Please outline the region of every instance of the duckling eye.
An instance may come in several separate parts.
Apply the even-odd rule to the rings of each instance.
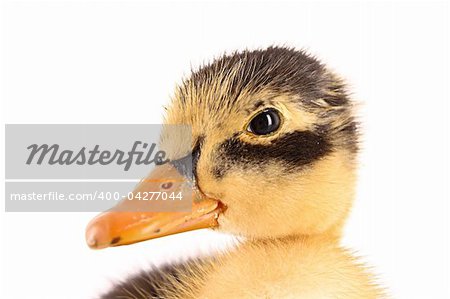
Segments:
[[[274,109],[271,108],[264,110],[256,115],[251,121],[247,129],[250,132],[257,135],[267,135],[272,133],[276,131],[280,126],[280,117],[278,111]]]

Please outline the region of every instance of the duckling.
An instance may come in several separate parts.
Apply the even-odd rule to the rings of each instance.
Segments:
[[[210,227],[216,230],[245,238],[236,246],[223,253],[168,265],[139,274],[119,283],[100,298],[383,298],[384,292],[366,266],[348,250],[340,245],[343,226],[352,206],[355,186],[359,135],[354,106],[348,95],[344,82],[317,59],[304,51],[283,47],[270,47],[265,49],[250,50],[224,55],[195,71],[179,85],[167,110],[166,124],[188,124],[192,129],[193,139],[187,152],[179,150],[177,159],[150,174],[146,188],[162,189],[155,178],[188,178],[184,155],[192,160],[192,175],[189,179],[197,189],[191,212],[141,213],[140,218],[133,213],[109,211],[93,219],[86,229],[87,244],[93,248],[123,245],[185,231]],[[162,145],[176,142],[167,134],[161,140]]]

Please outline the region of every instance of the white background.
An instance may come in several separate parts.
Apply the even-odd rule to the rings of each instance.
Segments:
[[[222,3],[86,1],[72,2],[60,1],[28,2],[3,1],[1,8],[1,123],[157,123],[161,121],[162,106],[168,99],[175,84],[189,69],[226,51],[278,44],[305,48],[320,57],[349,81],[354,98],[362,102],[361,115],[365,133],[357,200],[346,230],[344,243],[359,253],[379,274],[381,280],[395,298],[449,298],[449,151],[449,6],[445,4],[407,3],[305,3],[262,3],[258,2]],[[111,281],[150,265],[219,248],[228,238],[211,232],[200,231],[103,251],[89,251],[84,240],[84,227],[94,213],[1,213],[2,298],[91,298],[106,288]],[[1,129],[1,157],[4,153],[4,125]],[[4,180],[3,159],[1,175]]]

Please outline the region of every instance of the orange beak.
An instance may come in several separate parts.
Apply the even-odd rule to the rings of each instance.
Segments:
[[[88,225],[86,231],[86,241],[89,247],[96,249],[129,244],[192,230],[214,227],[218,225],[217,218],[223,210],[223,206],[219,201],[205,197],[201,192],[193,190],[187,179],[183,176],[169,163],[154,169],[150,175],[140,182],[133,192],[133,199],[124,199],[113,208],[95,217]],[[192,196],[192,200],[173,198],[180,195],[185,196]],[[167,200],[161,200],[165,192]],[[167,212],[154,212],[159,210],[170,210]],[[148,196],[147,200],[143,200],[144,196]],[[159,195],[159,200],[154,199]],[[151,193],[153,198],[149,200]]]

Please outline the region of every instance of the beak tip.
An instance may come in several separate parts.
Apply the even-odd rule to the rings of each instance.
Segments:
[[[97,246],[97,240],[95,234],[95,232],[90,228],[88,228],[86,232],[86,241],[87,245],[91,248],[96,248]]]
[[[92,249],[99,249],[104,247],[106,246],[101,246],[101,244],[106,242],[100,242],[99,240],[102,235],[105,236],[102,229],[100,228],[98,224],[92,224],[94,225],[89,225],[86,230],[86,234],[85,236],[87,245]]]

